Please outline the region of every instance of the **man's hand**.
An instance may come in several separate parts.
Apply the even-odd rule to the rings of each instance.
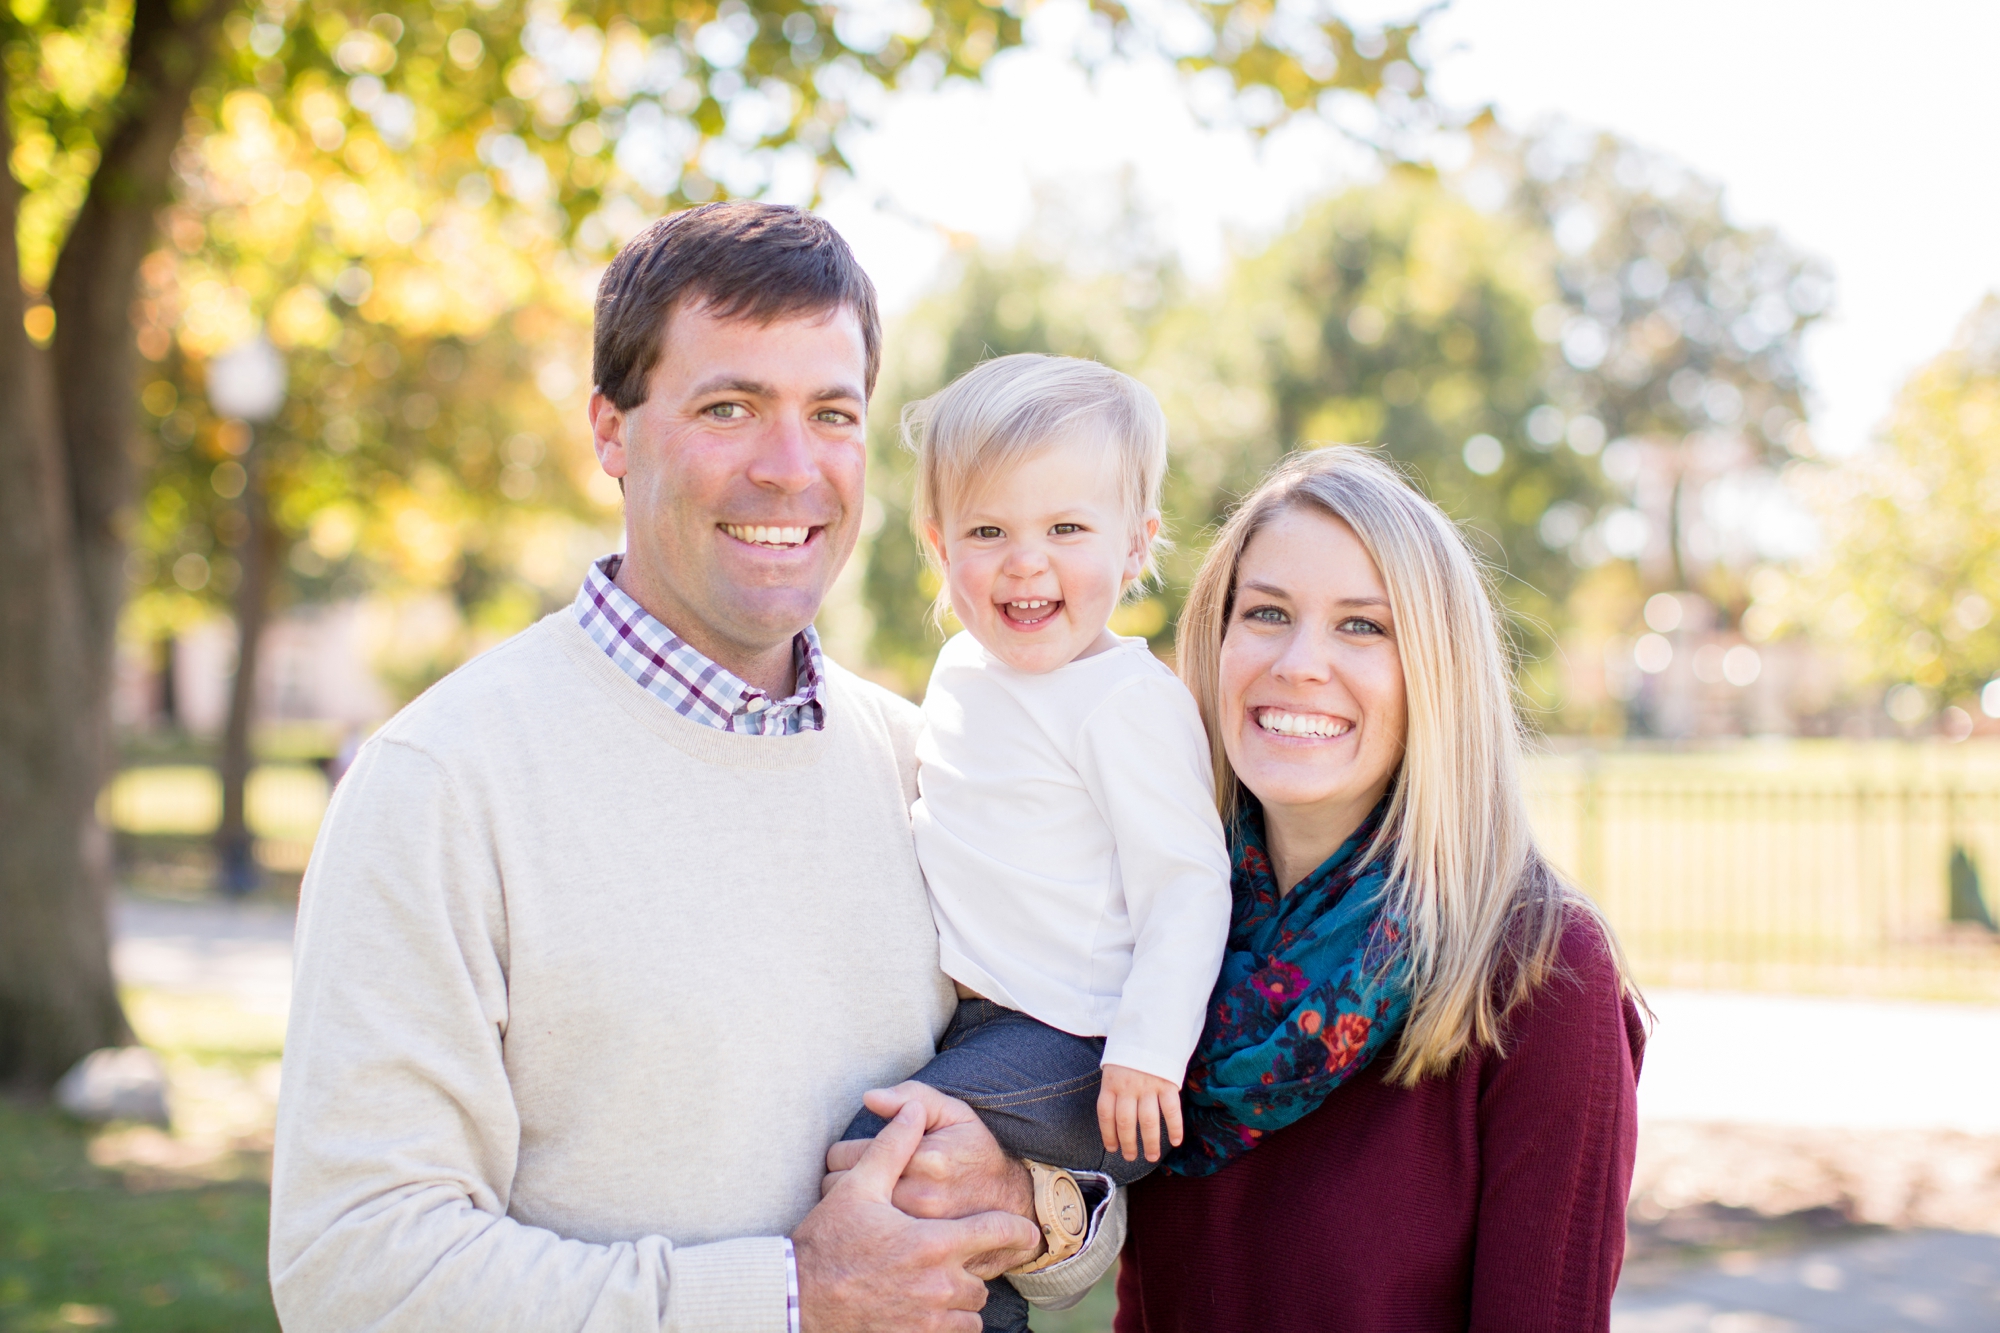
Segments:
[[[1032,1181],[1024,1164],[1006,1154],[967,1104],[915,1081],[865,1094],[863,1104],[880,1116],[899,1117],[911,1106],[921,1107],[926,1134],[895,1186],[891,1200],[898,1209],[917,1218],[951,1219],[991,1212],[1013,1213],[1035,1227],[1031,1243],[997,1248],[968,1265],[976,1275],[989,1279],[1031,1260],[1044,1248],[1034,1208]],[[866,1140],[836,1142],[827,1154],[829,1174],[821,1185],[826,1198],[871,1145]]]
[[[1183,1126],[1178,1086],[1165,1079],[1117,1064],[1104,1064],[1097,1111],[1104,1149],[1121,1153],[1126,1161],[1135,1161],[1142,1146],[1147,1161],[1156,1163],[1161,1157],[1161,1128],[1164,1123],[1170,1143],[1178,1147],[1183,1141]]]
[[[912,1099],[862,1152],[800,1224],[793,1236],[799,1276],[802,1327],[805,1333],[861,1333],[865,1330],[915,1330],[921,1333],[977,1333],[986,1294],[983,1281],[967,1268],[973,1260],[998,1252],[1017,1252],[1032,1243],[1033,1224],[1005,1211],[986,1211],[954,1221],[908,1217],[891,1203],[891,1193],[924,1138],[926,1107]]]

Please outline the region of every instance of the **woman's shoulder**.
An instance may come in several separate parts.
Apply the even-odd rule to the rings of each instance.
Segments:
[[[1555,957],[1556,971],[1573,979],[1588,991],[1599,993],[1623,993],[1624,981],[1620,956],[1613,942],[1608,924],[1595,908],[1579,897],[1565,901],[1561,909],[1560,930]]]
[[[1623,965],[1622,956],[1603,917],[1585,900],[1576,898],[1562,904],[1557,936],[1546,966],[1508,1010],[1503,1024],[1507,1054],[1549,1046],[1566,1047],[1590,1034],[1608,1042],[1621,1042],[1629,1049],[1635,1069],[1642,1056],[1646,1038],[1643,1004]]]

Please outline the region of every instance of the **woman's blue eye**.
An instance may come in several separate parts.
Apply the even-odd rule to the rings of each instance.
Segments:
[[[1284,612],[1278,608],[1270,606],[1260,606],[1246,610],[1243,614],[1244,619],[1257,621],[1268,624],[1287,624],[1288,618]]]
[[[1337,628],[1343,632],[1379,635],[1383,632],[1381,626],[1375,622],[1359,617],[1353,617],[1341,623]]]

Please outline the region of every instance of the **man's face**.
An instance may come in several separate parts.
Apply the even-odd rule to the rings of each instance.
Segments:
[[[858,319],[850,308],[759,324],[745,319],[718,319],[696,304],[677,309],[663,330],[661,356],[648,377],[646,401],[625,412],[595,394],[589,409],[603,470],[624,482],[628,555],[618,583],[692,645],[727,666],[773,654],[813,619],[827,590],[853,549],[861,522],[865,465],[865,349]]]

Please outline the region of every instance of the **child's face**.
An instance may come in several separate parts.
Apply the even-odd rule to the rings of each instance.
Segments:
[[[1112,644],[1105,626],[1126,583],[1138,577],[1158,518],[1148,519],[1144,531],[1134,533],[1116,482],[1112,451],[1066,444],[1041,451],[995,477],[927,534],[945,569],[952,605],[959,620],[987,650],[1016,670],[1047,672]]]

